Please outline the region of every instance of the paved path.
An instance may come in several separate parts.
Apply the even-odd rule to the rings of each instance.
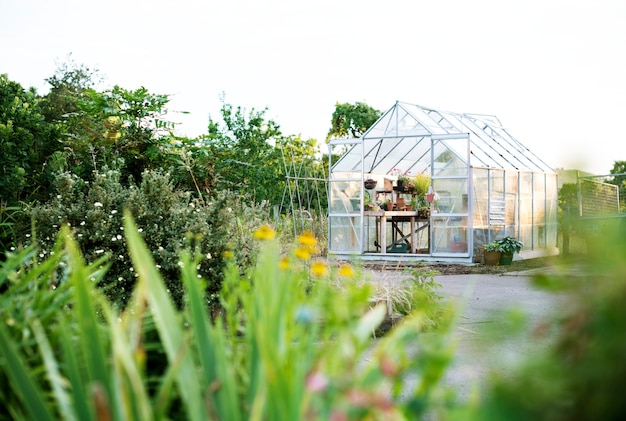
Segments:
[[[563,298],[537,289],[531,285],[530,275],[521,273],[510,273],[502,275],[438,275],[435,280],[443,286],[438,292],[445,297],[454,301],[460,306],[458,320],[454,333],[457,343],[457,350],[454,362],[448,371],[445,382],[455,387],[460,398],[467,398],[484,380],[491,370],[495,370],[505,375],[509,375],[516,364],[530,357],[538,348],[546,346],[551,338],[547,335],[537,335],[537,328],[565,303]],[[529,327],[519,335],[513,335],[509,316],[512,310],[525,315]]]

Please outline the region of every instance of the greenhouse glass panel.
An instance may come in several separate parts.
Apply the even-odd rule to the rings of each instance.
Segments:
[[[535,173],[533,176],[533,229],[533,240],[532,249],[541,248],[546,248],[546,209],[545,190],[546,192],[545,183],[545,174],[541,173]]]
[[[356,212],[359,212],[361,203],[361,192],[360,187],[361,183],[360,180],[344,181],[331,181],[329,184],[329,198],[330,214],[348,214]]]
[[[546,245],[548,247],[557,247],[558,233],[558,228],[557,224],[558,218],[558,180],[556,174],[547,174],[546,179],[546,228],[547,232]]]
[[[488,213],[489,213],[489,226],[500,231],[497,232],[503,232],[506,225],[507,217],[507,208],[505,178],[505,172],[501,170],[489,170],[490,177]],[[494,236],[491,236],[489,242],[495,240]]]
[[[457,140],[433,141],[433,175],[438,177],[459,176],[467,175],[468,167],[467,160],[463,159],[467,154],[467,139],[459,139]],[[460,142],[465,145],[465,150],[458,146]],[[453,145],[455,148],[451,148],[447,145]]]
[[[519,206],[518,193],[519,188],[518,179],[518,172],[512,171],[505,171],[505,227],[496,227],[492,226],[491,235],[492,240],[508,235],[517,238],[518,234],[518,204]]]
[[[483,244],[488,243],[488,214],[489,192],[489,179],[490,169],[472,169],[473,180],[473,184],[472,204],[470,210],[472,215],[473,233],[473,246],[475,250],[479,249]]]
[[[533,190],[533,174],[531,173],[525,172],[520,174],[519,206],[519,240],[523,242],[528,249],[532,249],[532,234],[533,222],[532,218],[533,212],[533,198],[532,194]]]
[[[434,212],[461,214],[467,214],[468,208],[467,179],[463,178],[459,178],[441,179],[437,178],[432,180],[432,185],[437,198],[434,203]]]
[[[457,253],[468,254],[468,234],[467,218],[452,216],[434,216],[431,218],[432,230],[432,251],[433,255]]]
[[[354,253],[361,252],[360,238],[361,238],[360,218],[344,216],[329,216],[329,249],[333,252]]]

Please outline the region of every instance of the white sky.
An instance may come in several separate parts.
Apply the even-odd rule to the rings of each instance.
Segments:
[[[515,137],[554,168],[579,169],[607,175],[616,160],[626,160],[626,0],[528,0],[515,2],[492,0],[318,0],[314,1],[280,0],[107,0],[0,0],[0,71],[27,88],[33,86],[42,94],[48,89],[44,79],[54,74],[57,62],[63,62],[70,52],[75,61],[100,70],[108,82],[132,90],[144,85],[151,93],[171,95],[170,109],[191,111],[191,116],[172,116],[182,123],[180,132],[191,137],[205,133],[209,115],[219,121],[220,93],[225,93],[227,103],[247,108],[269,109],[266,115],[280,125],[284,133],[316,138],[323,144],[336,102],[364,102],[384,112],[397,100],[455,112],[495,114]]]

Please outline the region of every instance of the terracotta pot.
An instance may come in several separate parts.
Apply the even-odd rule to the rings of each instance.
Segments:
[[[406,202],[405,198],[401,197],[398,197],[396,201],[396,206],[398,210],[405,210],[406,208]]]
[[[486,251],[485,249],[484,254],[484,264],[487,265],[494,266],[499,265],[501,255],[501,251]]]

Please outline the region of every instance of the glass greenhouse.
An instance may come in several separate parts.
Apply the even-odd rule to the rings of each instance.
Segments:
[[[483,244],[505,236],[511,236],[523,241],[522,258],[556,253],[557,238],[557,176],[554,170],[510,135],[495,116],[453,113],[435,110],[412,104],[398,102],[359,138],[330,140],[329,209],[329,253],[337,255],[359,255],[373,259],[413,258],[421,260],[481,261]]]

